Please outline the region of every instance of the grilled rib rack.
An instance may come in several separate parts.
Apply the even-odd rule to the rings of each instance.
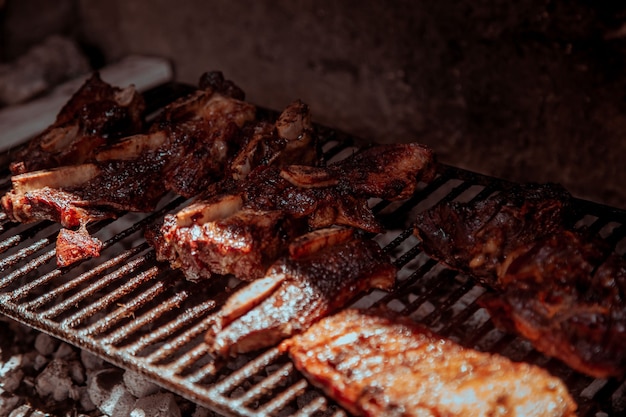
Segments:
[[[101,257],[64,269],[56,268],[54,247],[59,226],[47,221],[26,225],[13,223],[0,213],[0,313],[97,355],[116,365],[142,373],[164,387],[196,403],[228,416],[343,416],[347,414],[306,381],[295,369],[287,357],[273,348],[220,363],[213,360],[203,339],[211,318],[234,290],[243,284],[232,278],[224,277],[208,282],[193,283],[185,280],[182,274],[156,261],[154,252],[143,239],[143,229],[186,203],[184,199],[172,196],[166,199],[155,213],[145,214],[130,213],[115,220],[102,221],[91,226],[90,232],[105,242]],[[503,187],[506,181],[441,164],[438,177],[428,185],[422,184],[412,198],[401,202],[372,201],[373,208],[385,225],[387,232],[373,237],[392,257],[399,270],[397,287],[390,293],[377,290],[359,296],[353,303],[358,307],[385,305],[463,344],[543,366],[564,380],[579,406],[581,416],[623,415],[626,410],[626,380],[596,379],[579,374],[564,365],[537,352],[525,341],[496,329],[477,301],[485,290],[463,275],[445,268],[422,253],[409,225],[416,214],[442,200],[461,200],[482,199]],[[582,200],[575,200],[579,215],[577,226],[584,226],[606,239],[623,255],[626,251],[626,211]],[[353,138],[336,131],[319,127],[325,139],[324,151],[330,160],[341,159],[354,151]],[[175,91],[179,94],[186,90],[168,85],[147,94],[155,108]],[[10,186],[10,176],[5,165],[0,190],[3,194]],[[8,161],[6,154],[0,161]]]

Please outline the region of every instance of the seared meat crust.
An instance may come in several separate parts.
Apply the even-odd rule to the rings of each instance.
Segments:
[[[232,274],[243,280],[253,280],[261,277],[274,260],[284,253],[292,239],[306,231],[306,224],[295,219],[287,217],[284,213],[277,211],[260,212],[248,209],[240,210],[226,218],[200,224],[194,223],[187,227],[180,227],[176,224],[175,217],[171,216],[165,220],[161,232],[170,249],[169,258],[171,265],[182,269],[187,279],[193,281],[203,278],[209,278],[214,274]]]
[[[530,340],[538,350],[550,356],[558,358],[576,370],[598,378],[604,378],[623,375],[626,370],[626,350],[623,345],[626,338],[626,260],[609,249],[603,242],[591,240],[578,233],[564,230],[518,248],[510,253],[502,267],[499,280],[499,292],[483,299],[482,303],[490,312],[495,322],[501,327],[517,333]]]
[[[319,248],[303,253],[296,251],[299,255],[282,257],[268,271],[265,277],[252,283],[231,296],[205,337],[213,355],[220,357],[231,356],[273,345],[285,338],[306,330],[315,321],[343,307],[360,292],[373,288],[390,289],[395,281],[396,268],[391,264],[388,256],[382,252],[376,243],[370,240],[352,238],[340,243],[328,243],[325,237],[326,243]],[[347,239],[342,235],[341,240]]]
[[[320,388],[353,414],[361,416],[433,416],[525,416],[575,416],[576,406],[563,383],[542,369],[525,363],[515,363],[502,356],[480,352],[460,346],[419,326],[405,318],[401,319],[380,313],[349,309],[323,319],[313,325],[304,333],[282,343],[280,348],[288,352],[297,367],[311,383]]]
[[[430,256],[454,269],[470,274],[490,286],[496,285],[498,273],[497,269],[510,251],[525,243],[533,241],[540,237],[549,235],[563,227],[567,220],[570,212],[571,195],[562,187],[556,184],[526,184],[516,186],[488,198],[471,203],[450,202],[439,204],[428,210],[417,215],[415,222],[415,234],[421,239],[423,250]]]
[[[173,267],[182,269],[189,280],[208,278],[213,274],[233,274],[244,281],[262,277],[268,266],[284,252],[289,242],[309,229],[315,230],[335,225],[349,226],[374,233],[384,230],[368,206],[367,197],[399,199],[414,193],[419,179],[430,180],[434,174],[432,151],[418,144],[375,146],[327,168],[301,165],[280,166],[277,158],[270,166],[259,165],[254,169],[237,170],[238,174],[245,171],[250,171],[246,178],[216,187],[224,194],[217,196],[205,196],[175,215],[168,216],[162,229],[163,239],[153,239],[160,259],[169,261]],[[297,103],[284,112],[277,123],[286,135],[306,135],[306,129],[302,131],[300,121],[295,122],[297,129],[288,129],[286,120],[293,120],[294,113],[300,115],[301,106]],[[280,160],[284,160],[285,152],[280,154]],[[237,159],[239,168],[244,165]],[[237,206],[230,204],[236,200]]]
[[[254,173],[243,186],[245,199],[250,207],[260,210],[278,210],[286,212],[295,217],[308,217],[310,225],[315,228],[327,227],[333,224],[348,225],[374,233],[381,232],[382,228],[367,205],[367,198],[382,198],[392,200],[399,200],[407,198],[414,193],[420,181],[428,182],[435,176],[433,151],[419,143],[410,144],[380,145],[371,147],[327,167],[314,167],[298,165],[288,165],[281,168],[277,167]]]
[[[570,197],[561,187],[548,184],[518,186],[486,200],[473,203],[445,203],[417,216],[414,232],[421,240],[425,252],[450,267],[469,274],[494,291],[480,301],[490,312],[496,324],[531,341],[537,350],[561,360],[574,369],[595,377],[622,376],[626,371],[626,352],[623,348],[623,342],[626,338],[626,260],[613,253],[604,242],[567,229]]]
[[[66,165],[78,164],[92,161],[99,147],[111,144],[120,138],[138,133],[144,128],[144,119],[145,103],[143,97],[131,86],[124,89],[112,86],[101,80],[99,73],[94,73],[69,100],[60,111],[54,123],[29,142],[27,146],[16,152],[12,157],[11,171],[16,174]]]

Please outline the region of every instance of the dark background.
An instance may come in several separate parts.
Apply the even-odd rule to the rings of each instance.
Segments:
[[[417,141],[430,145],[444,162],[516,181],[551,181],[563,183],[574,195],[626,209],[626,170],[623,159],[626,154],[626,7],[600,1],[459,0],[423,1],[263,1],[67,0],[0,0],[0,59],[8,63],[51,34],[62,34],[77,40],[96,68],[131,54],[157,55],[172,59],[178,80],[195,84],[203,71],[217,69],[245,89],[249,101],[278,110],[297,97],[310,104],[315,120],[375,142]]]

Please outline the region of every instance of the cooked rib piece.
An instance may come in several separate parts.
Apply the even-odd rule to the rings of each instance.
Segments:
[[[297,186],[288,181],[281,175],[283,171],[277,167],[271,167],[264,170],[252,173],[242,185],[243,191],[243,196],[246,206],[259,211],[281,211],[295,218],[305,218],[312,228],[321,228],[330,226],[334,224],[354,227],[374,233],[382,232],[382,227],[368,206],[366,198],[339,192],[337,188],[332,186],[314,188]]]
[[[430,256],[454,269],[470,274],[488,285],[494,286],[497,280],[497,269],[510,251],[525,243],[533,241],[542,236],[548,235],[562,228],[569,213],[571,196],[561,185],[551,184],[527,184],[519,185],[483,200],[470,203],[447,202],[439,204],[428,210],[417,215],[415,223],[415,233],[422,242],[423,250]]]
[[[288,242],[305,231],[305,226],[316,229],[337,225],[351,226],[374,233],[384,230],[368,207],[367,197],[405,198],[414,192],[418,179],[429,180],[434,174],[432,152],[418,144],[402,145],[383,145],[371,148],[340,163],[324,168],[303,165],[271,166],[267,167],[261,162],[243,181],[230,183],[230,189],[218,197],[203,198],[176,214],[167,216],[162,229],[163,238],[151,240],[156,248],[159,260],[168,260],[172,267],[182,269],[188,279],[208,278],[215,274],[233,274],[244,281],[262,277],[266,270],[286,249]],[[302,115],[301,103],[295,101],[279,118],[276,130],[288,130],[286,120],[293,120],[294,114]],[[298,121],[288,134],[294,138],[308,134],[307,125]],[[294,145],[279,154],[272,160],[303,157],[301,152],[289,153],[298,148]],[[388,174],[382,174],[384,164],[391,164],[386,166]]]
[[[375,145],[364,149],[349,157],[323,168],[291,165],[284,168],[280,175],[295,186],[309,188],[323,188],[331,186],[336,188],[339,193],[347,193],[357,196],[375,197],[391,200],[400,200],[410,197],[415,191],[420,181],[429,182],[435,176],[435,168],[434,155],[431,149],[419,143],[409,143],[405,144]]]
[[[66,165],[79,164],[92,161],[97,149],[102,146],[113,143],[120,138],[138,133],[144,128],[143,114],[145,109],[144,99],[132,86],[122,89],[112,86],[100,79],[99,73],[94,73],[70,99],[60,111],[54,123],[43,132],[31,140],[26,147],[16,152],[12,157],[11,171],[16,174]]]
[[[58,168],[47,171],[38,171],[12,176],[13,187],[2,198],[2,207],[6,214],[13,220],[25,223],[47,219],[58,222],[63,226],[69,228],[86,225],[91,222],[108,218],[115,218],[122,211],[134,211],[139,212],[152,210],[166,191],[160,181],[160,164],[138,163],[134,161],[108,161],[96,164],[85,164]]]
[[[167,215],[158,237],[153,233],[149,235],[149,241],[155,247],[158,260],[169,261],[172,267],[182,269],[189,280],[208,278],[215,274],[233,274],[244,280],[251,280],[261,277],[278,256],[284,252],[291,239],[305,232],[306,221],[289,216],[277,210],[258,210],[248,207],[244,207],[239,182],[245,180],[249,173],[275,164],[315,161],[319,160],[319,150],[316,138],[312,131],[308,106],[296,100],[284,110],[274,124],[267,121],[261,121],[248,125],[244,131],[244,144],[230,164],[224,180],[206,187],[205,192],[198,196],[195,202],[175,215]]]
[[[395,281],[396,269],[374,241],[351,237],[351,233],[343,228],[313,232],[314,234],[294,243],[291,250],[292,256],[284,256],[268,270],[265,277],[251,283],[233,295],[222,309],[206,336],[212,354],[218,357],[226,357],[270,346],[285,338],[306,330],[312,323],[344,306],[360,292],[373,288],[390,289]]]
[[[148,133],[131,136],[100,150],[93,163],[62,167],[55,169],[12,176],[13,187],[3,198],[3,205],[11,218],[23,222],[47,219],[59,221],[56,211],[63,210],[74,210],[80,213],[94,209],[100,219],[102,210],[150,211],[164,194],[169,190],[188,196],[200,193],[204,184],[221,177],[227,156],[228,140],[237,141],[238,129],[255,117],[255,106],[223,95],[210,89],[196,92],[165,109],[159,120]],[[85,218],[71,224],[63,223],[66,227],[77,224],[85,224],[92,220],[87,213]],[[59,206],[50,200],[64,200],[63,207]],[[38,198],[42,193],[47,198]]]
[[[248,103],[210,92],[210,96],[200,111],[200,117],[182,122],[176,121],[169,123],[158,123],[158,128],[166,130],[169,140],[165,147],[159,149],[165,156],[167,160],[163,172],[163,180],[166,188],[180,195],[191,198],[203,191],[212,183],[223,178],[229,163],[242,140],[242,129],[246,123],[252,123],[256,114],[256,108]],[[205,89],[204,94],[209,95]]]
[[[16,175],[12,177],[13,188],[2,198],[2,205],[9,218],[18,221],[27,222],[45,219],[56,221],[69,228],[84,226],[93,221],[117,216],[120,211],[152,211],[162,196],[169,190],[188,197],[199,193],[209,184],[223,177],[226,164],[238,145],[243,127],[254,119],[256,110],[254,106],[211,89],[206,81],[206,89],[196,92],[166,108],[148,133],[131,136],[98,151],[92,163],[74,165]],[[233,86],[214,74],[210,80],[221,88],[236,94]]]
[[[214,274],[233,274],[243,280],[253,280],[261,277],[274,260],[286,251],[288,244],[292,239],[306,231],[306,223],[290,217],[279,211],[258,211],[242,208],[239,196],[227,195],[212,203],[197,203],[184,209],[175,216],[167,216],[161,231],[164,240],[157,250],[160,260],[169,260],[172,267],[181,268],[187,279],[193,281],[203,278],[209,278]],[[164,244],[168,247],[167,258],[163,258]]]
[[[348,225],[372,232],[379,232],[383,229],[367,206],[367,198],[377,197],[393,200],[406,198],[414,192],[420,181],[430,181],[434,176],[434,159],[432,151],[423,145],[413,143],[394,145],[380,145],[372,147],[327,167],[315,167],[299,165],[290,165],[280,168],[273,168],[254,173],[244,185],[245,200],[250,207],[260,210],[280,210],[296,217],[308,217],[311,227],[320,228],[335,224]]]
[[[279,116],[274,124],[267,122],[259,122],[254,128],[254,133],[246,135],[247,142],[243,144],[230,165],[231,175],[234,180],[244,180],[252,170],[272,165],[277,166],[283,166],[287,164],[305,164],[313,166],[321,163],[320,157],[321,153],[317,136],[313,131],[309,107],[298,99],[288,105]]]
[[[427,254],[453,268],[469,274],[494,291],[480,302],[488,308],[496,325],[527,338],[541,352],[561,360],[574,369],[595,377],[622,376],[626,371],[626,355],[622,344],[626,337],[626,260],[611,252],[604,242],[592,240],[580,233],[567,230],[570,195],[561,188],[551,185],[519,186],[481,202],[460,204],[447,202],[417,216],[415,230]]]
[[[320,388],[350,412],[360,416],[465,416],[522,416],[527,417],[576,416],[576,406],[563,383],[542,369],[525,363],[516,363],[502,356],[480,352],[460,346],[431,332],[404,318],[397,318],[384,313],[350,309],[320,320],[304,333],[282,343],[280,349],[288,351],[296,366],[312,384]]]
[[[626,350],[623,345],[626,340],[626,259],[612,252],[601,242],[589,240],[578,233],[567,231],[560,231],[537,241],[524,245],[509,253],[499,275],[499,292],[484,298],[481,302],[490,312],[495,322],[501,327],[517,333],[531,341],[536,348],[547,355],[558,358],[574,369],[598,378],[624,375],[626,371]]]

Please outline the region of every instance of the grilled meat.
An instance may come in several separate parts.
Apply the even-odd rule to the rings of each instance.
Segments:
[[[384,229],[369,208],[367,198],[353,195],[345,192],[341,193],[333,186],[311,188],[295,185],[283,177],[283,171],[277,167],[270,168],[251,174],[247,181],[242,184],[243,196],[247,206],[253,209],[261,211],[281,211],[295,218],[305,218],[312,228],[323,228],[334,224],[354,227],[374,233],[379,233]],[[300,168],[300,179],[305,175]]]
[[[404,145],[383,145],[371,148],[350,158],[346,162],[334,164],[326,168],[302,165],[272,166],[254,169],[244,180],[234,183],[219,196],[201,199],[175,215],[167,216],[162,229],[163,239],[153,239],[160,260],[168,260],[173,267],[182,269],[189,280],[208,278],[215,274],[233,274],[244,281],[261,278],[269,266],[286,250],[289,241],[305,232],[306,228],[319,229],[335,225],[351,226],[370,232],[379,232],[383,229],[367,205],[367,197],[404,198],[414,192],[418,178],[429,179],[433,176],[432,155],[429,150],[418,144]],[[384,163],[391,164],[388,175],[382,175]],[[282,115],[295,113],[288,109]],[[279,156],[284,161],[286,151]],[[301,131],[298,122],[296,132]],[[291,137],[297,137],[292,131]],[[286,129],[283,121],[282,130]]]
[[[251,207],[260,210],[279,210],[295,217],[307,217],[311,227],[320,228],[335,224],[348,225],[372,232],[379,232],[383,229],[367,206],[367,199],[374,197],[395,200],[403,199],[413,194],[420,180],[428,183],[434,176],[434,160],[432,151],[423,145],[413,143],[407,144],[374,146],[327,167],[315,167],[300,165],[288,165],[281,168],[277,167],[254,173],[243,186],[246,203]]]
[[[229,163],[239,146],[251,129],[248,125],[254,125],[256,114],[256,106],[234,97],[242,97],[243,93],[219,73],[208,73],[203,76],[200,84],[206,87],[196,91],[166,106],[153,123],[146,134],[130,137],[98,153],[98,161],[115,160],[131,160],[138,164],[156,165],[158,173],[154,181],[158,182],[163,192],[167,190],[186,197],[194,197],[206,189],[210,184],[223,178]],[[206,82],[209,78],[213,83]]]
[[[410,197],[417,188],[419,181],[428,182],[434,177],[435,172],[433,151],[427,147],[418,143],[408,143],[406,144],[378,145],[366,148],[347,158],[323,168],[317,168],[293,166],[284,168],[281,175],[294,185],[306,188],[322,188],[330,186],[336,187],[339,193],[348,193],[358,196],[376,197],[391,200],[400,200]]]
[[[626,259],[614,253],[602,242],[588,239],[582,234],[564,230],[534,242],[524,245],[509,253],[501,268],[498,287],[502,290],[482,299],[481,303],[489,310],[496,323],[501,327],[519,334],[532,342],[535,347],[549,356],[558,358],[574,369],[597,378],[625,375],[626,369],[626,350],[623,345],[626,338]]]
[[[480,352],[460,346],[431,332],[404,318],[397,318],[385,313],[350,309],[320,320],[304,333],[282,343],[280,349],[288,351],[296,366],[309,380],[353,414],[363,416],[542,416],[575,416],[576,406],[563,383],[544,370],[525,363],[516,363],[502,356]]]
[[[187,279],[194,281],[203,278],[209,278],[214,274],[232,274],[244,280],[252,280],[261,277],[274,260],[283,253],[292,239],[306,231],[306,223],[290,217],[279,211],[257,211],[241,207],[242,201],[238,196],[226,195],[211,203],[197,203],[184,209],[175,216],[167,216],[161,230],[164,241],[156,245],[160,260],[169,260],[172,267],[182,269]],[[192,221],[202,216],[203,221]],[[208,213],[209,208],[213,213]]]
[[[235,180],[244,180],[252,170],[273,165],[282,166],[289,164],[306,164],[312,166],[321,165],[321,153],[319,141],[313,129],[309,107],[300,100],[296,100],[288,105],[279,116],[274,124],[266,121],[261,121],[255,126],[252,134],[246,135],[246,140],[230,164],[231,177]]]
[[[188,197],[197,194],[209,184],[223,177],[226,163],[238,145],[244,125],[254,119],[256,110],[254,106],[211,89],[207,87],[173,103],[165,109],[147,133],[130,136],[98,150],[93,162],[26,173],[12,176],[12,189],[2,197],[2,207],[11,219],[22,222],[28,222],[47,219],[59,222],[66,228],[83,227],[90,222],[106,218],[116,217],[120,211],[152,211],[165,192],[172,191]],[[237,94],[224,79],[218,87]],[[213,76],[213,84],[220,80],[220,76]]]
[[[517,187],[481,202],[471,203],[445,203],[419,215],[415,224],[415,233],[421,239],[425,253],[453,268],[469,274],[494,291],[482,299],[481,303],[489,310],[496,324],[529,340],[541,352],[561,360],[574,369],[595,377],[621,376],[626,372],[626,356],[622,344],[626,337],[626,260],[615,254],[604,242],[567,229],[570,197],[561,187],[550,185],[528,185]]]
[[[421,240],[423,249],[428,255],[452,268],[471,275],[488,285],[493,286],[497,283],[498,268],[510,251],[525,243],[533,241],[542,236],[546,236],[563,227],[568,218],[571,196],[562,186],[554,184],[527,184],[519,185],[483,200],[470,203],[448,202],[439,204],[428,210],[417,215],[415,223],[415,233]]]
[[[63,267],[67,266],[84,259],[99,256],[101,250],[103,245],[101,241],[89,235],[87,231],[82,228],[76,231],[65,229],[61,229],[57,237],[56,246],[56,254],[58,266]]]
[[[159,261],[169,261],[172,267],[182,269],[189,280],[208,278],[215,274],[234,274],[244,280],[251,280],[261,277],[278,256],[283,253],[291,239],[305,232],[306,221],[297,219],[277,210],[260,210],[244,205],[240,184],[252,171],[264,169],[273,164],[311,161],[316,162],[319,158],[319,149],[312,129],[308,107],[298,100],[286,107],[275,123],[262,120],[248,126],[241,150],[236,153],[225,174],[224,179],[207,186],[192,204],[174,215],[166,216],[159,237],[153,233],[149,235],[149,241],[155,247]]]
[[[290,255],[283,257],[270,267],[265,277],[251,283],[231,296],[216,318],[205,339],[216,357],[226,357],[270,346],[286,338],[305,330],[317,320],[343,307],[360,292],[373,288],[390,289],[395,281],[396,269],[374,241],[353,237],[351,229],[331,229],[317,231],[294,242],[291,246]]]
[[[10,166],[12,172],[16,174],[68,165],[79,164],[92,161],[98,148],[113,143],[120,138],[139,133],[144,127],[143,115],[145,108],[144,98],[131,86],[124,89],[112,86],[100,79],[99,73],[94,73],[70,99],[60,111],[54,123],[29,142],[27,146],[17,151],[12,157],[14,161]]]

